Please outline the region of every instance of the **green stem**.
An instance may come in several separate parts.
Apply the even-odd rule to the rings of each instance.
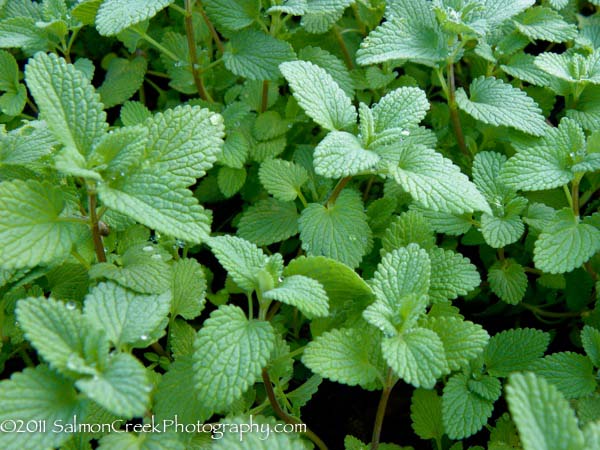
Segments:
[[[338,26],[336,24],[333,28],[334,34],[343,55],[346,64],[349,69],[352,70],[354,69],[354,64],[352,58],[348,49]]]
[[[352,177],[353,176],[348,176],[339,180],[337,184],[329,196],[325,203],[327,207],[330,207],[334,205],[339,195],[343,189],[351,179]]]
[[[98,260],[98,262],[106,262],[106,257],[102,240],[100,233],[96,211],[97,203],[97,199],[95,189],[90,189],[88,186],[88,204],[90,224],[94,245],[95,252]]]
[[[212,37],[215,42],[220,53],[223,54],[224,52],[224,47],[222,42],[217,32],[212,23],[208,17],[202,5],[201,1],[197,1],[198,8],[207,26]]]
[[[447,75],[448,79],[447,88],[447,97],[450,113],[450,117],[453,128],[459,149],[470,161],[471,158],[471,154],[467,147],[461,125],[458,108],[455,96],[456,87],[455,86],[454,63],[450,62],[447,67]]]
[[[535,305],[530,304],[522,301],[521,305],[525,308],[543,317],[554,318],[571,318],[584,316],[589,311],[585,310],[583,311],[557,312],[547,311]]]
[[[563,190],[567,199],[570,208],[574,209],[573,200],[572,195],[567,185],[563,185]]]
[[[253,308],[253,300],[252,295],[251,293],[247,293],[248,311],[248,315],[249,319],[253,319],[254,315]]]
[[[393,372],[391,368],[389,368],[385,384],[381,396],[376,415],[371,442],[371,450],[377,450],[379,446],[380,436],[384,419],[388,401],[392,390],[395,384]]]
[[[77,251],[73,249],[71,252],[71,255],[83,266],[88,270],[92,267],[91,266]]]
[[[212,99],[210,95],[206,90],[203,80],[198,71],[198,61],[192,16],[192,12],[193,0],[185,0],[185,23],[186,35],[191,66],[192,74],[196,88],[201,99],[210,101],[212,103]]]
[[[132,30],[139,34],[141,38],[145,40],[161,52],[167,56],[174,61],[179,62],[180,60],[177,55],[176,55],[161,44],[155,40],[145,32],[139,28],[134,26],[135,27],[131,27]]]
[[[283,411],[277,400],[274,392],[272,383],[267,370],[263,368],[262,373],[262,378],[270,405],[275,413],[280,419],[289,424],[298,425],[303,424],[303,422]],[[305,429],[304,434],[321,450],[327,450],[327,447],[323,441],[305,425]]]
[[[581,178],[580,174],[576,174],[571,184],[571,188],[572,208],[575,216],[579,216],[580,214],[579,186]]]
[[[300,189],[296,190],[298,197],[300,200],[304,208],[306,208],[308,205],[308,203],[306,199]]]
[[[371,188],[375,180],[376,176],[374,175],[372,175],[369,179],[367,183],[367,185],[363,194],[363,202],[366,202],[368,198]]]
[[[267,110],[268,106],[269,81],[267,80],[263,80],[262,85],[261,104],[260,108],[260,112],[263,113]]]
[[[29,97],[27,97],[26,100],[27,105],[28,105],[35,114],[39,114],[39,110]]]

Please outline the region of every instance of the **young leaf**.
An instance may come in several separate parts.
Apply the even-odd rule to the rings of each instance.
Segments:
[[[436,247],[432,247],[428,252],[431,264],[431,273],[429,293],[428,295],[433,303],[456,299],[460,295],[465,295],[480,285],[481,279],[476,267],[472,264],[468,258],[464,257],[459,253],[454,252],[450,250],[446,250]]]
[[[366,389],[374,389],[381,385],[385,369],[385,365],[380,351],[381,333],[373,328],[363,325],[359,327],[336,329],[326,332],[310,342],[303,353],[302,362],[315,373],[331,380],[352,386],[359,385]]]
[[[106,0],[102,2],[96,16],[96,27],[99,33],[104,36],[113,36],[130,27],[153,17],[161,10],[171,4],[175,0]]]
[[[429,249],[433,247],[435,243],[435,236],[427,220],[417,211],[408,211],[396,217],[395,216],[394,220],[386,230],[382,238],[382,251],[389,252],[395,249],[407,246],[411,243],[417,244],[424,249]]]
[[[574,39],[577,35],[577,27],[564,21],[561,15],[557,12],[549,8],[543,7],[534,7],[527,10],[515,18],[515,26],[520,32],[532,40],[537,39],[552,42],[562,42]]]
[[[81,155],[87,155],[91,150],[95,141],[105,133],[107,128],[106,116],[98,94],[96,94],[89,80],[71,64],[67,64],[65,60],[53,54],[38,53],[34,58],[30,59],[25,70],[25,76],[27,84],[35,99],[49,128],[60,143],[72,149],[76,149]]]
[[[390,164],[389,168],[390,174],[405,191],[411,194],[415,201],[424,206],[433,210],[459,214],[476,211],[491,212],[488,204],[482,195],[463,173],[450,160],[433,150],[420,145],[413,147],[402,147],[397,156],[399,160],[397,164]]]
[[[246,181],[247,171],[243,168],[232,168],[227,166],[219,167],[219,171],[217,177],[217,182],[220,190],[226,198],[229,198],[236,194],[244,185]]]
[[[299,221],[300,236],[303,248],[309,256],[324,255],[338,260],[352,267],[358,266],[369,245],[371,238],[371,233],[359,194],[352,190],[343,190],[334,204],[325,206],[314,203],[309,204],[302,212]]]
[[[442,420],[442,398],[433,390],[415,389],[412,396],[411,401],[410,416],[412,421],[411,425],[415,433],[422,439],[434,439],[439,442],[444,434],[444,428]]]
[[[0,210],[4,212],[0,216],[0,267],[7,269],[14,268],[33,267],[39,264],[58,262],[68,256],[75,241],[85,225],[67,221],[63,212],[66,206],[63,194],[58,187],[32,180],[26,181],[15,180],[0,183]]]
[[[354,96],[354,83],[346,66],[343,61],[336,56],[319,47],[308,46],[301,49],[298,55],[299,59],[301,60],[310,62],[326,70],[345,93],[351,98]]]
[[[305,61],[295,61],[281,64],[280,70],[290,85],[294,95],[299,104],[313,120],[326,129],[331,130],[342,130],[355,124],[357,117],[356,109],[352,104],[350,99],[336,83],[329,73],[315,64]]]
[[[290,202],[283,202],[273,198],[269,198],[257,202],[244,212],[239,222],[238,231],[239,236],[260,246],[267,245],[285,240],[298,233],[298,222],[299,216],[295,205]]]
[[[483,397],[469,388],[469,379],[465,374],[459,373],[454,375],[449,379],[444,388],[442,400],[442,407],[444,428],[448,436],[452,439],[462,439],[474,434],[482,428],[487,422],[492,413],[494,406],[494,400]],[[498,397],[500,394],[500,389],[498,389]]]
[[[330,29],[333,24],[341,18],[345,9],[356,0],[330,0],[326,2],[318,0],[306,0],[306,4],[301,24],[309,33],[315,33],[319,34],[324,33]]]
[[[526,93],[494,77],[479,77],[472,81],[470,88],[470,99],[463,88],[459,88],[456,92],[456,100],[459,108],[474,118],[490,125],[511,127],[529,134],[540,136],[546,132],[547,126],[539,108],[535,101],[526,95]]]
[[[380,99],[378,103],[374,105],[372,109],[375,126],[375,132],[379,133],[385,130],[395,128],[403,129],[412,128],[420,123],[424,118],[430,106],[424,91],[418,88],[412,87],[402,87],[388,93]]]
[[[329,312],[329,308],[327,295],[323,287],[318,281],[311,278],[300,275],[293,275],[285,278],[277,287],[264,293],[263,297],[294,306],[309,317],[320,317],[327,316]]]
[[[145,348],[162,336],[167,322],[167,317],[171,304],[171,292],[160,295],[142,296],[127,290],[113,283],[101,283],[92,288],[85,301],[84,315],[94,327],[103,330],[108,338],[118,349],[138,347]]]
[[[398,336],[383,339],[381,346],[383,355],[386,361],[398,376],[406,382],[416,387],[431,389],[435,386],[437,379],[444,373],[448,371],[443,344],[436,332],[423,328],[415,328]]]
[[[556,218],[551,225],[544,230],[535,243],[534,252],[534,261],[537,268],[549,273],[560,273],[569,272],[585,263],[600,249],[600,230],[590,224],[581,222],[580,218],[575,216],[571,209],[564,209],[558,213]]]
[[[507,303],[514,305],[518,304],[524,297],[528,282],[524,269],[521,265],[511,258],[500,261],[498,261],[491,266],[488,273],[488,281],[490,285],[490,289],[501,299]]]
[[[252,24],[255,20],[259,20],[260,8],[260,2],[257,0],[207,0],[202,3],[208,15],[218,26],[228,30],[240,30]]]
[[[186,319],[190,320],[200,315],[204,307],[207,284],[204,272],[201,265],[194,259],[187,258],[176,261],[172,266],[172,279],[171,286],[172,298],[170,311],[173,318],[179,315]]]
[[[259,170],[259,178],[261,183],[269,193],[279,200],[284,201],[294,201],[300,192],[301,194],[301,187],[308,179],[308,173],[303,167],[295,163],[278,159],[269,159],[262,163]]]
[[[119,58],[115,58],[110,61],[104,81],[97,91],[100,94],[102,102],[106,108],[109,108],[122,103],[129,99],[141,86],[143,82],[147,67],[147,59],[139,56],[131,60]]]
[[[493,336],[490,340],[484,354],[484,358],[487,370],[490,375],[501,377],[507,376],[512,372],[530,369],[532,363],[542,357],[549,343],[550,337],[547,333],[538,330],[526,328],[518,328],[503,331]]]
[[[0,397],[3,407],[0,413],[0,419],[5,427],[10,427],[13,421],[22,421],[26,424],[30,421],[42,421],[47,424],[44,431],[41,427],[37,430],[25,433],[13,432],[8,429],[0,434],[0,447],[8,449],[12,448],[31,449],[61,446],[70,438],[71,434],[50,429],[54,423],[68,424],[73,422],[74,418],[83,413],[83,404],[76,391],[72,381],[61,376],[44,365],[39,365],[34,368],[27,368],[22,372],[14,372],[9,381],[5,379],[0,384]]]
[[[512,374],[505,392],[510,412],[517,426],[523,447],[529,449],[564,448],[581,450],[585,449],[583,433],[579,430],[575,414],[557,388],[542,378],[531,373],[519,374]]]
[[[339,178],[358,174],[364,171],[375,170],[380,159],[378,155],[372,151],[364,149],[359,139],[350,133],[337,131],[332,131],[319,143],[315,149],[314,156],[314,162],[315,172],[319,175],[329,178]]]
[[[251,80],[275,80],[280,76],[279,65],[287,61],[295,60],[295,54],[290,44],[267,34],[254,30],[245,30],[232,35],[228,45],[228,49],[223,56],[223,60],[226,67],[235,74]]]

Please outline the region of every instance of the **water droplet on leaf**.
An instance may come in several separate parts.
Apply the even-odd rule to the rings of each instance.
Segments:
[[[75,310],[76,308],[76,303],[72,301],[68,301],[66,304],[66,308],[69,310]]]
[[[143,247],[143,251],[148,252],[149,252],[153,251],[154,247],[149,245],[150,246],[147,246]]]

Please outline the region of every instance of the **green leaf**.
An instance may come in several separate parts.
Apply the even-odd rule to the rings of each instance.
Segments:
[[[534,7],[527,10],[515,18],[515,26],[524,35],[531,39],[537,39],[552,42],[562,42],[574,39],[577,35],[577,27],[564,21],[561,15],[557,12],[549,8],[543,7]]]
[[[150,168],[160,174],[168,174],[187,186],[195,183],[196,179],[202,177],[213,165],[221,153],[223,144],[224,128],[222,116],[207,109],[196,106],[182,105],[156,114],[146,121],[145,125],[148,129],[148,139],[146,145],[146,158],[142,165],[143,169]]]
[[[104,331],[109,340],[119,349],[134,348],[145,348],[160,338],[163,334],[171,304],[171,292],[160,295],[143,296],[127,290],[114,283],[109,282],[99,284],[91,289],[85,300],[84,315],[93,326]]]
[[[559,79],[570,83],[583,84],[600,84],[600,52],[596,51],[587,57],[577,53],[566,52],[561,54],[547,52],[539,54],[536,58],[534,64],[547,73]]]
[[[330,74],[334,80],[347,95],[352,98],[354,95],[354,82],[344,62],[336,56],[318,47],[307,46],[301,49],[298,56],[300,60],[307,61],[312,63],[322,68]]]
[[[202,3],[210,19],[215,22],[218,26],[228,30],[239,30],[250,25],[256,20],[260,20],[260,2],[256,0],[208,0]]]
[[[326,332],[309,342],[303,353],[302,362],[315,373],[336,382],[347,384],[351,386],[358,385],[366,389],[374,389],[380,386],[385,373],[385,365],[380,351],[381,333],[373,328],[365,325],[359,327],[336,329]]]
[[[219,168],[219,171],[217,177],[217,182],[220,190],[226,198],[229,198],[236,194],[244,185],[246,181],[246,170],[242,168],[240,169],[224,166]]]
[[[448,371],[443,344],[437,334],[430,330],[422,328],[415,328],[397,336],[383,339],[381,345],[384,358],[397,375],[406,382],[416,387],[431,389],[435,386],[437,379],[444,373]]]
[[[424,118],[430,106],[424,91],[418,88],[412,87],[401,87],[388,93],[379,100],[372,108],[375,125],[375,132],[379,133],[385,130],[395,128],[403,129],[412,128],[419,124]]]
[[[175,0],[104,0],[98,11],[96,17],[96,27],[99,33],[104,36],[113,36],[130,27],[153,17],[161,10],[171,4]]]
[[[463,88],[459,88],[456,92],[456,100],[459,108],[474,118],[489,125],[506,126],[537,136],[541,136],[546,132],[547,126],[539,108],[535,101],[526,95],[524,91],[513,87],[499,79],[492,77],[480,77],[473,80],[470,86],[470,99]]]
[[[108,352],[108,345],[104,336],[90,331],[90,326],[73,304],[66,304],[53,299],[37,298],[31,297],[18,302],[16,310],[16,317],[27,338],[37,350],[38,354],[44,358],[52,367],[64,373],[94,373],[95,369],[91,366],[98,362],[102,364]]]
[[[439,233],[443,233],[454,236],[458,236],[468,232],[472,225],[471,214],[464,214],[460,215],[429,209],[417,204],[411,204],[408,210],[415,210],[425,217],[427,221],[435,232]]]
[[[380,158],[375,152],[363,148],[359,139],[350,133],[337,131],[332,131],[319,143],[315,149],[314,156],[314,162],[315,172],[319,175],[329,178],[338,178],[355,175],[361,172],[375,169]]]
[[[600,332],[597,328],[587,325],[582,328],[581,334],[581,339],[583,347],[586,353],[592,362],[596,367],[600,367]]]
[[[125,179],[119,179],[111,185],[105,184],[98,185],[98,192],[103,203],[114,210],[132,218],[145,225],[162,233],[182,238],[193,243],[201,243],[207,239],[210,231],[210,217],[206,211],[192,195],[191,191],[181,187],[180,182],[174,182],[171,178],[149,170],[131,174]]]
[[[432,247],[428,253],[431,264],[431,273],[429,293],[429,297],[433,303],[440,302],[447,300],[452,300],[462,295],[466,295],[480,284],[481,280],[476,267],[472,264],[468,258],[464,257],[459,253],[454,252],[450,250],[446,250],[436,247]]]
[[[492,27],[500,24],[506,20],[515,16],[521,12],[534,5],[535,0],[484,0],[480,2],[484,7],[480,10],[480,14],[485,20],[489,22],[489,26]]]
[[[301,275],[293,275],[284,278],[282,282],[275,288],[263,293],[263,297],[269,299],[279,301],[297,308],[309,317],[320,317],[327,316],[329,312],[329,308],[327,294],[323,287],[317,280]]]
[[[13,373],[10,380],[6,379],[0,382],[0,400],[3,406],[0,415],[0,420],[5,428],[4,432],[0,433],[0,446],[7,449],[16,448],[27,450],[61,446],[71,437],[70,433],[57,431],[52,429],[54,423],[68,424],[73,422],[74,418],[82,413],[82,403],[76,392],[72,381],[61,376],[44,365],[39,365],[34,368],[27,368],[22,372]],[[37,432],[33,427],[31,432],[10,432],[13,421],[21,421],[26,425],[31,421],[41,421],[46,424],[45,431],[39,427]],[[15,430],[19,422],[15,424]]]
[[[342,16],[345,9],[356,0],[330,0],[325,2],[318,0],[306,0],[306,5],[302,19],[301,24],[309,33],[315,33],[319,34],[324,33],[330,29],[334,23],[338,21]]]
[[[566,449],[581,450],[585,449],[583,433],[579,430],[577,420],[574,412],[557,388],[542,378],[530,373],[514,374],[509,378],[509,383],[506,388],[506,396],[510,412],[519,432],[523,447],[529,449]]]
[[[457,317],[441,317],[433,318],[429,317],[424,325],[427,328],[435,332],[441,340],[444,348],[445,357],[450,370],[458,370],[466,366],[473,359],[482,354],[489,340],[489,334],[479,325],[469,321],[465,321]]]
[[[139,102],[135,101],[127,101],[122,105],[120,112],[120,116],[121,120],[125,126],[130,126],[141,125],[148,119],[152,116],[151,112],[146,106]]]
[[[288,82],[298,103],[313,120],[324,128],[330,130],[342,130],[355,124],[357,119],[356,108],[352,105],[351,100],[337,84],[326,70],[310,62],[304,61],[286,62],[280,66],[280,70]]]
[[[375,64],[398,59],[406,59],[429,66],[434,67],[448,56],[448,48],[447,39],[435,24],[421,23],[401,17],[393,17],[372,31],[362,42],[356,54],[358,63],[362,65]]]
[[[583,397],[593,392],[596,388],[596,382],[593,365],[590,359],[583,355],[572,352],[560,352],[546,356],[542,359],[535,362],[531,368],[536,375],[541,376],[547,381],[555,386],[567,399],[571,399]]]
[[[275,343],[275,333],[270,323],[257,320],[248,320],[241,308],[231,305],[224,305],[210,315],[199,332],[195,343],[194,366],[197,395],[204,406],[213,411],[222,411],[233,402],[241,397],[244,392],[260,377],[261,371],[267,364]]]
[[[144,127],[138,126],[133,127],[121,127],[103,136],[94,147],[87,159],[87,167],[92,167],[106,179],[114,179],[138,164],[144,153],[147,136],[147,131]]]
[[[585,136],[582,129],[573,119],[563,119],[557,128],[549,129],[538,145],[525,147],[506,162],[502,170],[501,181],[510,187],[527,191],[549,189],[564,185],[573,179],[574,174],[571,168],[575,156],[581,153],[581,150],[585,149]]]
[[[492,413],[494,405],[494,401],[488,399],[471,390],[468,383],[469,379],[465,374],[459,373],[454,375],[449,379],[444,388],[442,400],[442,409],[444,428],[448,436],[452,439],[462,439],[470,436],[474,434],[478,431],[486,424]]]
[[[520,239],[524,232],[524,225],[521,219],[517,214],[504,217],[497,217],[487,214],[483,214],[481,220],[481,231],[487,244],[495,248],[501,248],[516,242]]]
[[[109,108],[126,101],[136,93],[143,83],[147,67],[147,60],[143,57],[139,56],[131,60],[119,58],[115,58],[110,61],[104,81],[97,91],[100,94],[102,102],[106,108]]]
[[[63,212],[65,208],[65,200],[62,192],[56,187],[33,180],[25,181],[15,180],[0,183],[0,211],[4,211],[0,216],[0,267],[6,269],[28,267],[33,267],[39,264],[46,264],[57,262],[67,257],[78,235],[84,228],[85,224],[77,224],[67,220]]]
[[[295,60],[295,54],[290,44],[259,31],[253,30],[245,30],[240,32],[233,34],[228,44],[228,49],[223,56],[225,67],[235,74],[251,80],[275,80],[280,76],[279,65],[287,61]]]
[[[490,268],[488,272],[488,281],[490,285],[490,289],[501,299],[508,304],[517,305],[524,297],[528,282],[524,269],[521,265],[511,258],[508,258],[494,263]]]
[[[285,202],[272,198],[268,198],[260,201],[249,207],[243,214],[239,222],[238,231],[239,236],[260,246],[267,245],[277,242],[283,241],[298,233],[298,221],[299,217],[295,204],[290,202]]]
[[[63,59],[53,54],[38,53],[35,57],[30,59],[25,70],[25,77],[29,88],[49,128],[59,142],[85,156],[90,152],[95,141],[105,133],[107,128],[106,115],[98,95],[85,75]]]
[[[281,118],[280,114],[275,111],[266,111],[266,112],[259,114],[254,122],[252,129],[252,136],[260,141],[264,141],[276,138],[285,134],[288,130],[288,125],[290,125],[287,121]]]
[[[542,357],[549,343],[550,337],[547,333],[538,330],[527,328],[517,328],[503,331],[495,335],[491,338],[484,354],[484,358],[487,370],[490,375],[501,377],[507,376],[512,372],[527,370],[531,368],[531,364]]]
[[[154,411],[158,421],[167,420],[171,420],[177,415],[180,423],[194,423],[197,421],[204,422],[209,418],[212,412],[205,407],[195,395],[190,395],[189,389],[182,389],[182,386],[194,386],[194,371],[193,366],[194,362],[191,355],[186,355],[178,359],[170,365],[168,371],[163,375],[154,395],[155,406]]]
[[[273,417],[269,417],[253,415],[249,417],[248,416],[228,417],[223,420],[223,428],[221,428],[224,432],[214,443],[213,448],[223,450],[307,450],[307,444],[300,437],[299,433],[270,433],[269,436],[265,436],[264,429],[281,429],[286,425],[281,422],[276,421]],[[250,432],[244,434],[243,440],[240,440],[240,433],[234,430],[242,430],[248,423],[257,423]],[[260,426],[260,433],[258,430]]]
[[[172,266],[172,279],[171,286],[172,298],[170,311],[172,319],[178,315],[189,320],[196,318],[201,313],[204,308],[207,283],[202,266],[194,259],[187,258],[176,261]]]
[[[558,213],[556,218],[551,225],[544,229],[535,243],[534,252],[534,262],[536,267],[546,272],[555,274],[569,272],[579,267],[600,250],[600,230],[588,223],[582,223],[579,217],[574,215],[571,209],[564,209]]]
[[[302,211],[299,221],[300,236],[303,248],[309,256],[324,255],[340,261],[352,267],[357,267],[369,246],[371,238],[371,233],[359,194],[352,190],[343,190],[334,204],[325,206],[315,203],[311,203]]]
[[[45,52],[50,48],[51,44],[45,31],[36,26],[36,19],[32,17],[10,17],[0,21],[0,48],[20,48],[29,55],[39,52]]]
[[[279,200],[284,201],[294,201],[301,191],[302,186],[308,179],[308,172],[301,166],[292,162],[279,159],[269,159],[262,163],[259,170],[259,178],[261,183],[269,193]]]
[[[211,238],[208,244],[221,265],[227,270],[228,274],[239,287],[248,292],[251,292],[257,288],[259,284],[257,274],[267,265],[268,259],[266,255],[254,244],[241,238],[232,236],[221,236]]]
[[[0,91],[6,91],[0,98],[0,108],[5,114],[15,116],[21,113],[25,105],[27,97],[27,91],[24,85],[19,83],[19,68],[15,59],[11,54],[5,51],[0,51]]]
[[[442,420],[442,399],[435,390],[415,389],[411,399],[410,415],[412,423],[411,424],[413,431],[422,439],[434,439],[439,442],[444,434],[444,428]]]
[[[577,109],[569,109],[566,113],[568,117],[577,121],[587,130],[596,130],[600,121],[600,87],[592,85],[584,89],[578,100]]]
[[[97,374],[90,378],[79,379],[76,383],[76,387],[90,398],[113,414],[129,418],[143,415],[147,409],[150,402],[150,392],[152,387],[148,380],[146,369],[134,356],[124,353],[117,353],[111,357],[101,373]]]
[[[175,432],[144,432],[137,434],[120,430],[120,432],[108,434],[102,437],[99,442],[98,450],[112,450],[116,449],[137,450],[184,450],[185,446]]]
[[[399,149],[397,157],[399,159],[398,164],[390,164],[389,170],[390,174],[403,189],[410,194],[417,203],[434,210],[458,214],[476,211],[491,212],[487,203],[482,195],[457,166],[434,150],[419,145],[414,147],[403,147]]]
[[[177,318],[169,323],[169,333],[170,345],[174,359],[178,359],[193,354],[193,345],[197,332],[189,323],[181,319]]]
[[[417,211],[407,211],[394,218],[394,220],[386,230],[382,237],[382,250],[388,252],[406,246],[411,243],[415,243],[424,249],[431,249],[435,243],[435,236],[427,220]]]

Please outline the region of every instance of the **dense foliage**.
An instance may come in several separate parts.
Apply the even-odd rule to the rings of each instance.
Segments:
[[[0,199],[0,365],[0,449],[268,449],[345,448],[349,450],[415,448],[564,449],[600,449],[600,307],[596,306],[600,290],[600,1],[541,0],[0,0]],[[344,399],[333,397],[320,416],[309,405],[337,383],[372,392],[373,408],[363,419],[370,427],[330,441],[320,438],[328,416],[345,416]],[[128,427],[176,418],[181,424],[229,424],[228,433],[156,432]],[[250,421],[261,424],[308,424],[303,433],[234,433]],[[387,425],[407,422],[402,435],[383,445]],[[79,424],[119,423],[120,429],[70,429]],[[387,408],[396,397],[404,408]]]

